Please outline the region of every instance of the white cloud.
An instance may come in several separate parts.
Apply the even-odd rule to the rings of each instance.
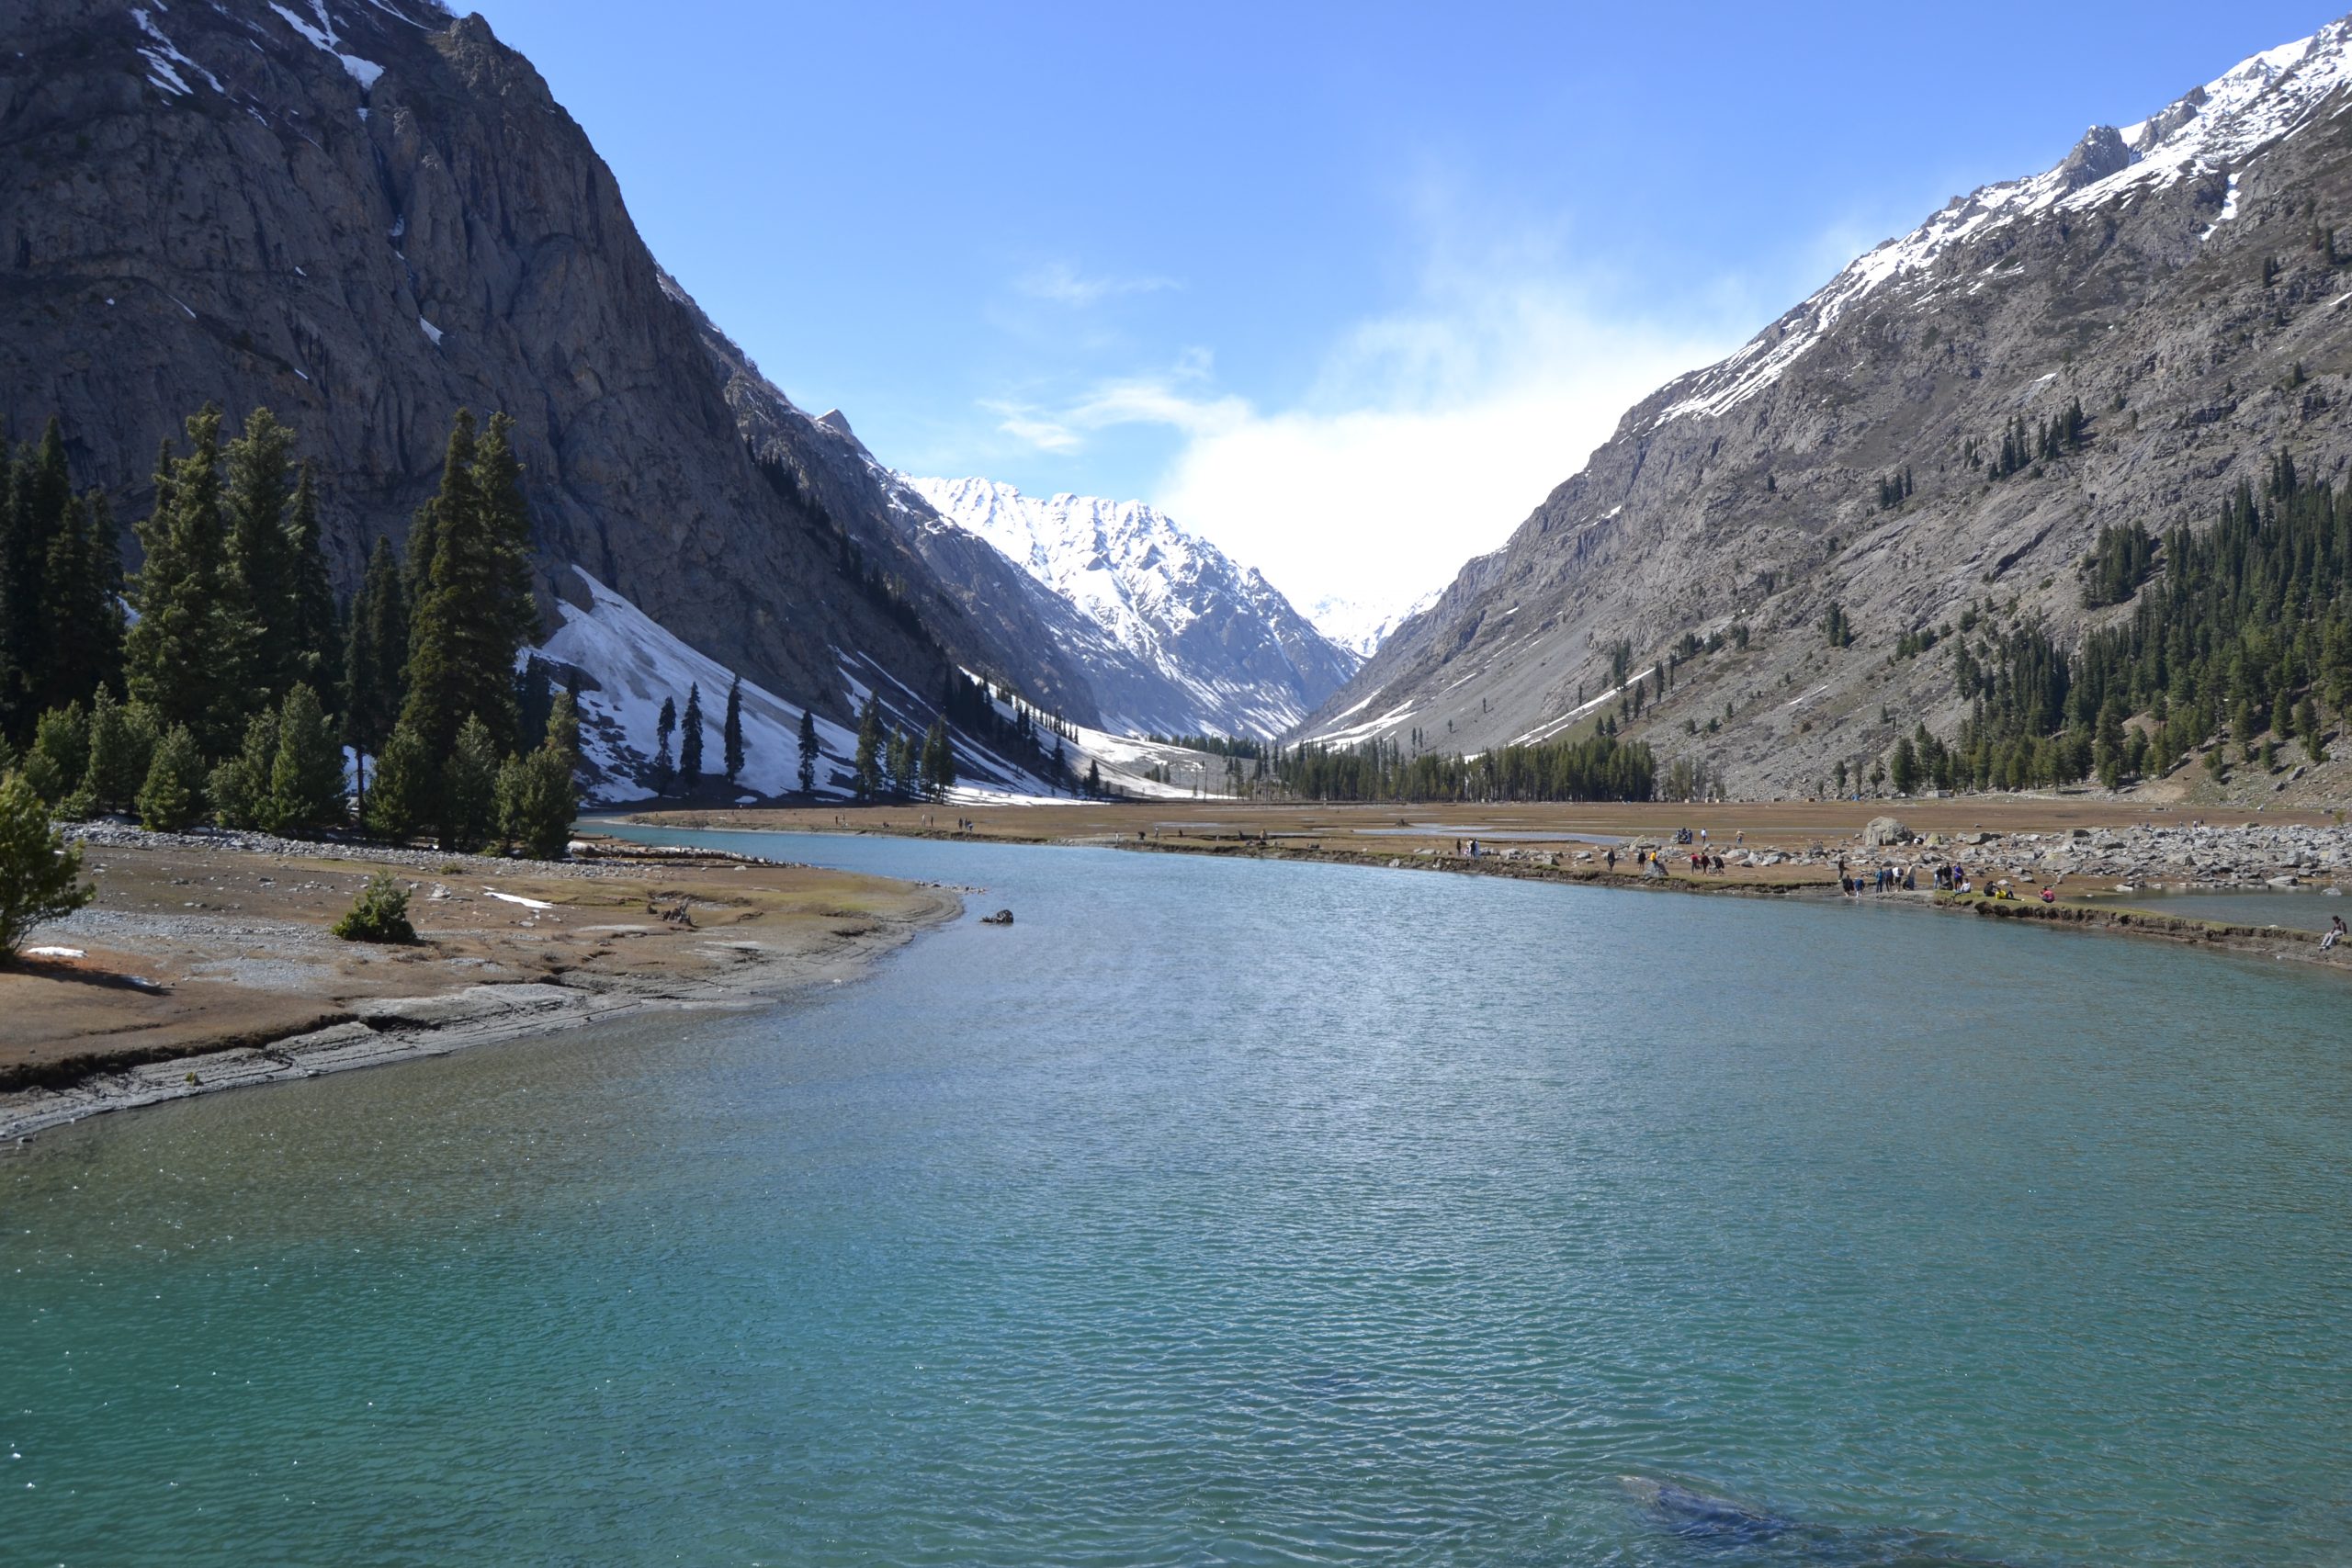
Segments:
[[[1176,279],[1159,276],[1088,276],[1066,262],[1053,262],[1035,267],[1014,281],[1018,291],[1030,297],[1076,308],[1086,308],[1109,298],[1172,290],[1182,287]]]
[[[1377,605],[1408,601],[1447,582],[1467,558],[1498,547],[1549,491],[1577,470],[1630,405],[1678,373],[1720,357],[1738,338],[1714,322],[1662,323],[1625,313],[1596,288],[1542,276],[1452,268],[1431,273],[1415,307],[1356,323],[1330,348],[1310,390],[1294,407],[1268,410],[1215,389],[1204,356],[1193,354],[1168,373],[1106,381],[1057,412],[1011,411],[1001,429],[1049,452],[1077,451],[1087,433],[1124,424],[1165,426],[1181,435],[1180,449],[1148,499],[1265,574],[1302,604],[1334,594]]]

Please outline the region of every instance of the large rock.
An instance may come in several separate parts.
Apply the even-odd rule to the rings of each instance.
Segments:
[[[1870,847],[1882,847],[1912,842],[1915,835],[1903,822],[1892,817],[1879,817],[1871,819],[1865,828],[1863,837],[1865,844]]]

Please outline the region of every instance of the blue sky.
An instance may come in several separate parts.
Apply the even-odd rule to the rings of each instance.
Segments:
[[[2323,6],[2279,4],[1858,6],[773,5],[765,0],[477,0],[501,36],[530,56],[608,161],[653,252],[798,403],[843,409],[876,456],[900,469],[1152,501],[1267,574],[1303,605],[1329,593],[1382,602],[1442,584],[1466,557],[1493,547],[1611,431],[1622,408],[1673,373],[1720,356],[1867,248],[1971,187],[2052,165],[2091,122],[2130,123],[2250,55],[2331,20]]]

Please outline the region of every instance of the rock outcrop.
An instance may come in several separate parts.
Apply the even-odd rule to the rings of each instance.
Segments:
[[[219,5],[131,8],[89,0],[14,0],[0,21],[0,416],[18,438],[62,414],[77,480],[107,486],[126,521],[144,513],[156,445],[206,401],[237,415],[263,404],[294,425],[321,481],[332,570],[347,592],[377,536],[403,537],[411,511],[433,491],[453,411],[503,409],[515,416],[548,607],[575,563],[704,653],[838,719],[850,716],[844,658],[868,658],[896,682],[911,722],[956,661],[1007,675],[1044,705],[1084,710],[1087,690],[1040,629],[979,620],[943,589],[895,523],[881,487],[839,450],[854,437],[778,409],[757,454],[707,321],[655,265],[608,169],[533,68],[476,16],[455,19],[426,0],[221,0]]]

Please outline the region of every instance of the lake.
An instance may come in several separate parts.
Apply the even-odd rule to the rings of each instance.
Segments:
[[[779,1010],[680,1016],[92,1120],[0,1158],[0,1524],[9,1562],[956,1563],[2344,1563],[2352,1552],[2352,1039],[2342,983],[2290,966],[1868,903],[1766,903],[1392,871],[1067,849],[723,834],[715,840],[799,859],[985,886],[961,923],[920,940],[865,979]],[[1628,1476],[1736,1499],[1754,1513],[1659,1513]]]

